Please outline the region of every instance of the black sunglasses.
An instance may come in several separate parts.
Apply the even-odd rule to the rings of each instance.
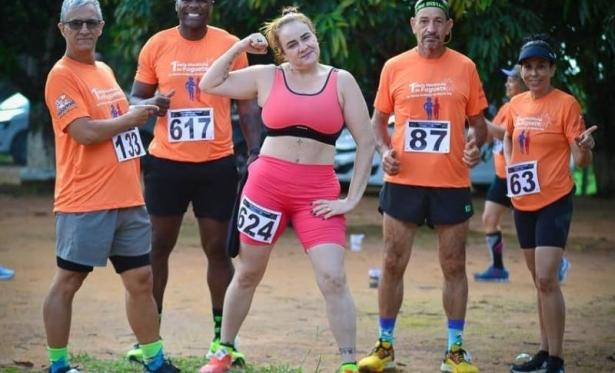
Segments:
[[[101,22],[101,20],[93,19],[89,19],[87,20],[73,20],[66,22],[62,22],[66,25],[68,25],[71,30],[80,31],[82,28],[85,23],[88,30],[92,30],[97,29]]]

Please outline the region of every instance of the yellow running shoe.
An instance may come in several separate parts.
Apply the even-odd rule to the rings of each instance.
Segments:
[[[394,354],[394,350],[392,344],[388,342],[380,339],[376,342],[375,346],[370,355],[360,360],[358,364],[359,373],[380,373],[386,370],[391,370],[396,368]]]
[[[457,373],[479,373],[479,369],[474,365],[472,363],[471,359],[471,355],[459,345],[456,344],[452,346],[452,350],[446,352],[440,369],[444,372]]]

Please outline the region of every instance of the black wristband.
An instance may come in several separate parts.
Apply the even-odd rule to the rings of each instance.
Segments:
[[[252,148],[251,150],[250,148],[249,155],[259,155],[260,153],[260,148]]]

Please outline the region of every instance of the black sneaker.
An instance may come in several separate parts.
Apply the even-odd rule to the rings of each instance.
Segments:
[[[510,373],[547,373],[547,366],[548,352],[544,351],[540,351],[535,355],[533,356],[531,360],[522,364],[515,364],[510,367]]]
[[[170,360],[166,360],[159,368],[153,371],[147,368],[149,367],[145,366],[144,368],[144,373],[181,373],[181,370],[180,370],[172,364]]]
[[[547,359],[546,364],[546,373],[565,373],[564,368],[564,363],[563,359],[553,356],[551,356]]]

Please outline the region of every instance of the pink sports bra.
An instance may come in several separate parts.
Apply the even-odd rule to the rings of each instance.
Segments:
[[[337,78],[338,70],[332,67],[324,86],[320,91],[314,94],[306,94],[293,92],[288,86],[282,68],[276,67],[274,82],[271,91],[262,111],[262,117],[268,136],[290,136],[310,138],[330,145],[334,145],[342,130],[344,123],[344,119],[337,93]]]

